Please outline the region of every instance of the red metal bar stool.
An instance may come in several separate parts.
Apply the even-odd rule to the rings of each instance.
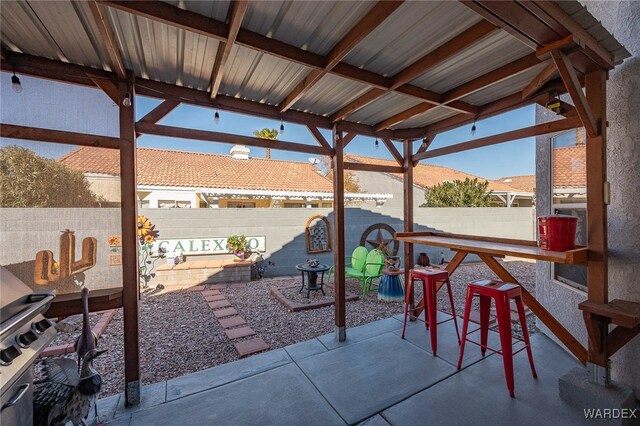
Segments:
[[[404,339],[408,316],[411,315],[411,319],[419,319],[409,313],[409,300],[414,281],[418,280],[422,281],[425,306],[425,324],[430,333],[432,352],[435,357],[437,350],[437,325],[452,320],[454,321],[458,342],[460,345],[460,334],[458,328],[450,281],[448,272],[444,270],[422,268],[420,269],[411,269],[408,282],[405,291],[405,304],[404,321],[402,333],[402,338]],[[437,322],[437,281],[444,282],[447,287],[452,313],[452,318]]]
[[[533,377],[537,379],[529,338],[523,304],[521,298],[520,285],[493,280],[478,280],[468,284],[462,334],[463,336],[457,369],[461,369],[466,341],[480,346],[483,357],[487,349],[491,351],[502,355],[507,386],[511,397],[514,397],[513,356],[526,348]],[[498,325],[501,344],[501,350],[497,350],[487,347],[491,299],[495,299]],[[468,333],[468,326],[472,300],[475,295],[479,295],[480,303],[480,327]],[[511,333],[510,300],[515,300],[524,339],[514,338]],[[468,339],[467,335],[480,330],[480,343]],[[523,342],[525,346],[513,353],[512,339]]]

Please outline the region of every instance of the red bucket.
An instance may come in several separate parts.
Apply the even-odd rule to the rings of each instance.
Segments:
[[[575,241],[577,222],[578,218],[573,216],[563,215],[552,215],[548,216],[543,216],[538,218],[539,231],[540,237],[540,248],[553,251],[567,251],[575,248]]]

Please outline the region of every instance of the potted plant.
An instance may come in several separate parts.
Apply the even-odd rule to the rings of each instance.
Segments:
[[[249,257],[251,253],[251,251],[249,247],[249,243],[247,239],[244,235],[233,235],[227,238],[227,249],[236,256],[235,261],[242,261]]]
[[[398,271],[400,267],[400,257],[394,255],[393,250],[388,243],[381,243],[376,250],[380,251],[385,257],[385,267],[390,271]]]

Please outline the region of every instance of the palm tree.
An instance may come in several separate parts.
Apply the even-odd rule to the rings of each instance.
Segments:
[[[260,138],[273,140],[277,140],[279,134],[277,130],[273,129],[263,128],[264,129],[254,131],[253,133],[256,137]],[[266,158],[269,159],[271,158],[270,152],[270,148],[266,148]]]

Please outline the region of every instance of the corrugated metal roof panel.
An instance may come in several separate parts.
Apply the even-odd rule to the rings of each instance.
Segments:
[[[413,81],[412,84],[440,93],[443,93],[460,85],[522,57],[533,51],[514,37],[503,31],[495,31],[489,36],[474,44],[448,60],[428,71]]]
[[[303,96],[295,105],[294,109],[305,112],[316,111],[321,111],[325,115],[330,115],[337,111],[346,104],[352,101],[370,89],[368,85],[351,81],[343,78],[329,74],[326,75],[307,92]]]
[[[371,1],[258,1],[250,2],[242,27],[250,30],[318,54],[327,55],[331,49],[369,10],[376,3]]]
[[[202,1],[193,1],[176,0],[172,1],[164,1],[164,2],[189,11],[221,21],[226,22],[231,2],[228,0]]]
[[[530,83],[532,79],[542,71],[545,67],[547,63],[542,63],[520,74],[492,85],[461,99],[463,101],[476,105],[482,105],[505,97],[522,90]]]
[[[346,118],[350,121],[372,125],[376,124],[387,118],[414,106],[422,101],[394,92],[388,92],[373,102],[349,116]]]
[[[604,28],[600,22],[592,16],[588,9],[577,1],[564,0],[556,2],[568,15],[590,34],[606,49],[613,55],[615,63],[619,63],[631,56],[627,49],[614,38],[612,34]]]
[[[370,34],[345,58],[346,62],[386,76],[392,76],[408,66],[426,54],[465,30],[481,20],[481,17],[460,3],[452,1],[439,2],[423,1],[405,2],[380,26]]]
[[[212,71],[219,42],[213,39],[155,21],[140,17],[113,9],[108,9],[112,27],[119,41],[125,66],[134,70],[135,74],[150,79],[202,90],[208,90]]]
[[[3,2],[0,11],[2,18],[2,40],[4,44],[17,46],[23,53],[65,61],[101,69],[106,65],[110,68],[107,54],[90,10],[86,4],[66,1],[42,2]]]
[[[418,127],[422,127],[459,114],[459,112],[457,111],[442,107],[436,107],[413,117],[397,125],[392,127],[392,129],[397,129]]]
[[[309,71],[307,67],[287,61],[283,61],[279,58],[236,45],[232,50],[220,89],[220,93],[231,96],[274,105],[279,103],[295,86],[301,80],[306,76]]]

